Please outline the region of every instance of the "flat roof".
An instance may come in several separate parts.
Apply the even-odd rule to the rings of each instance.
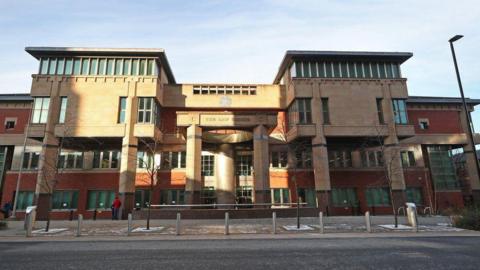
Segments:
[[[404,62],[414,55],[413,53],[407,52],[379,52],[357,51],[312,51],[288,50],[285,54],[279,68],[273,83],[276,84],[280,83],[281,78],[285,71],[291,64],[294,60],[311,60],[334,61],[387,61],[396,62],[400,64]]]
[[[16,93],[12,94],[0,94],[0,101],[29,101],[29,102],[33,101],[33,98],[27,93]]]
[[[67,55],[76,56],[116,56],[155,57],[159,58],[161,66],[163,67],[170,83],[176,83],[174,76],[165,53],[165,50],[161,48],[110,48],[88,47],[45,47],[40,46],[36,47],[25,47],[25,51],[37,59],[46,56],[63,56]]]
[[[407,103],[420,103],[424,104],[427,103],[431,104],[435,103],[446,104],[459,104],[463,103],[461,98],[453,97],[444,97],[422,96],[409,96],[407,100]],[[474,106],[480,104],[480,99],[475,99],[465,98],[467,104],[474,105]]]

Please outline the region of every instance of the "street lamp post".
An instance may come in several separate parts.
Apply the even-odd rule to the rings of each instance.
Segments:
[[[457,62],[454,48],[453,43],[458,40],[464,37],[462,36],[464,35],[456,35],[449,40],[449,41],[455,68],[457,80],[458,83],[461,96],[463,107],[466,117],[468,124],[468,129],[470,142],[472,146],[473,150],[472,150],[474,155],[477,172],[477,173],[480,178],[480,167],[478,161],[478,157],[474,140],[474,137],[472,127],[472,122],[470,114],[467,108],[466,100],[465,99],[462,85],[459,71]]]

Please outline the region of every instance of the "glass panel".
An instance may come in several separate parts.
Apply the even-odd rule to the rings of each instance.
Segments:
[[[75,75],[80,75],[80,69],[81,63],[81,59],[77,59],[79,58],[75,59],[74,58],[73,73]]]
[[[97,75],[97,71],[98,59],[96,58],[92,59],[91,58],[90,65],[90,69],[89,74],[92,75]]]
[[[394,78],[393,76],[392,69],[392,65],[391,63],[387,63],[385,64],[386,72],[386,77],[389,78]]]
[[[132,62],[131,71],[131,75],[133,76],[137,76],[138,74],[138,67],[139,61],[138,59],[134,59]]]
[[[69,58],[68,59],[67,57],[65,66],[65,70],[64,74],[67,75],[71,75],[73,70],[72,67],[73,69],[73,59]]]
[[[393,71],[392,77],[395,78],[400,78],[400,72],[399,65],[395,63],[393,63],[392,66],[392,73]]]
[[[340,64],[338,62],[334,62],[333,65],[333,70],[334,72],[333,77],[337,78],[340,77]]]
[[[379,70],[380,78],[387,78],[386,71],[386,67],[385,63],[380,63],[378,64]]]
[[[88,75],[89,73],[89,59],[87,58],[83,58],[82,61],[82,75]]]
[[[109,75],[114,75],[114,59],[108,59],[107,62],[107,69],[106,74]]]
[[[41,61],[40,74],[44,75],[48,73],[48,67],[49,59],[47,58],[42,58]]]
[[[356,77],[355,73],[356,75],[355,70],[355,64],[351,62],[349,63],[348,64],[349,76],[350,78],[354,78]]]
[[[123,75],[130,75],[130,68],[131,60],[129,59],[124,59],[123,70]]]
[[[347,67],[347,63],[340,63],[341,71],[343,79],[344,78],[350,77],[348,75]]]
[[[105,75],[106,61],[106,59],[101,59],[99,60],[98,75]]]
[[[116,59],[115,70],[115,75],[122,75],[122,67],[123,59]]]
[[[60,58],[59,60],[58,58],[57,71],[56,73],[59,75],[63,75],[64,71],[65,58],[64,60],[64,58]]]
[[[370,63],[362,63],[363,67],[364,75],[365,73],[365,78],[372,78],[372,72]],[[358,68],[357,71],[358,73]]]
[[[107,204],[107,191],[98,191],[97,208],[103,209],[108,207],[111,206]]]
[[[310,62],[310,69],[311,77],[318,77],[317,68],[317,63],[315,62]]]
[[[139,75],[145,75],[146,67],[146,61],[145,59],[141,59],[140,61],[139,70]]]
[[[150,59],[148,60],[147,75],[152,76],[150,75],[154,75],[154,71],[153,68],[154,64],[154,60],[152,59]]]
[[[118,168],[119,162],[119,156],[120,152],[116,151],[112,151],[112,157],[111,168]]]
[[[331,62],[327,62],[325,63],[326,67],[325,66],[326,70],[326,76],[327,78],[331,78],[333,77],[332,72],[332,64]]]
[[[318,62],[318,69],[319,73],[318,75],[320,78],[324,78],[325,76],[325,63],[323,62]]]
[[[303,65],[303,76],[306,77],[311,77],[309,65],[309,62],[304,62],[302,63]]]
[[[371,63],[371,66],[373,78],[380,78],[379,70],[378,67],[378,63]]]

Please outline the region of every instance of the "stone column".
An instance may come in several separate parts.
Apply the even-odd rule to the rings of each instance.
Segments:
[[[235,187],[234,164],[234,153],[233,148],[231,144],[221,144],[219,147],[219,152],[217,158],[218,162],[216,166],[216,172],[217,182],[216,187],[217,199],[217,203],[222,204],[231,204],[235,203]]]
[[[131,213],[134,208],[135,181],[136,175],[138,139],[134,135],[134,127],[137,120],[136,118],[137,112],[137,98],[131,95],[127,99],[125,126],[125,135],[122,140],[122,144],[120,165],[119,186],[119,197],[122,202],[121,213],[122,213],[121,218],[126,219],[129,213]]]
[[[185,196],[185,200],[186,204],[200,203],[200,191],[202,187],[201,166],[202,137],[202,129],[197,125],[193,124],[187,128],[186,157],[186,175]]]
[[[52,194],[58,179],[55,179],[56,175],[57,160],[59,148],[59,141],[54,132],[58,120],[60,108],[60,99],[59,94],[60,82],[52,81],[49,108],[47,119],[47,123],[45,125],[45,135],[43,139],[42,149],[40,155],[35,193],[35,204],[37,207],[37,220],[46,220],[48,216],[48,211],[50,207],[52,198]]]
[[[271,201],[270,194],[269,164],[269,150],[267,129],[263,125],[259,125],[254,128],[253,134],[254,154],[253,161],[254,173],[254,177],[255,203],[268,203]]]

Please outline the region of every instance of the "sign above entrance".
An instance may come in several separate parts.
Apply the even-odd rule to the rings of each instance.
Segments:
[[[225,126],[229,127],[242,126],[252,126],[257,124],[263,120],[263,117],[258,115],[235,115],[217,114],[219,115],[213,114],[201,114],[200,117],[200,126],[220,126],[225,127]]]

